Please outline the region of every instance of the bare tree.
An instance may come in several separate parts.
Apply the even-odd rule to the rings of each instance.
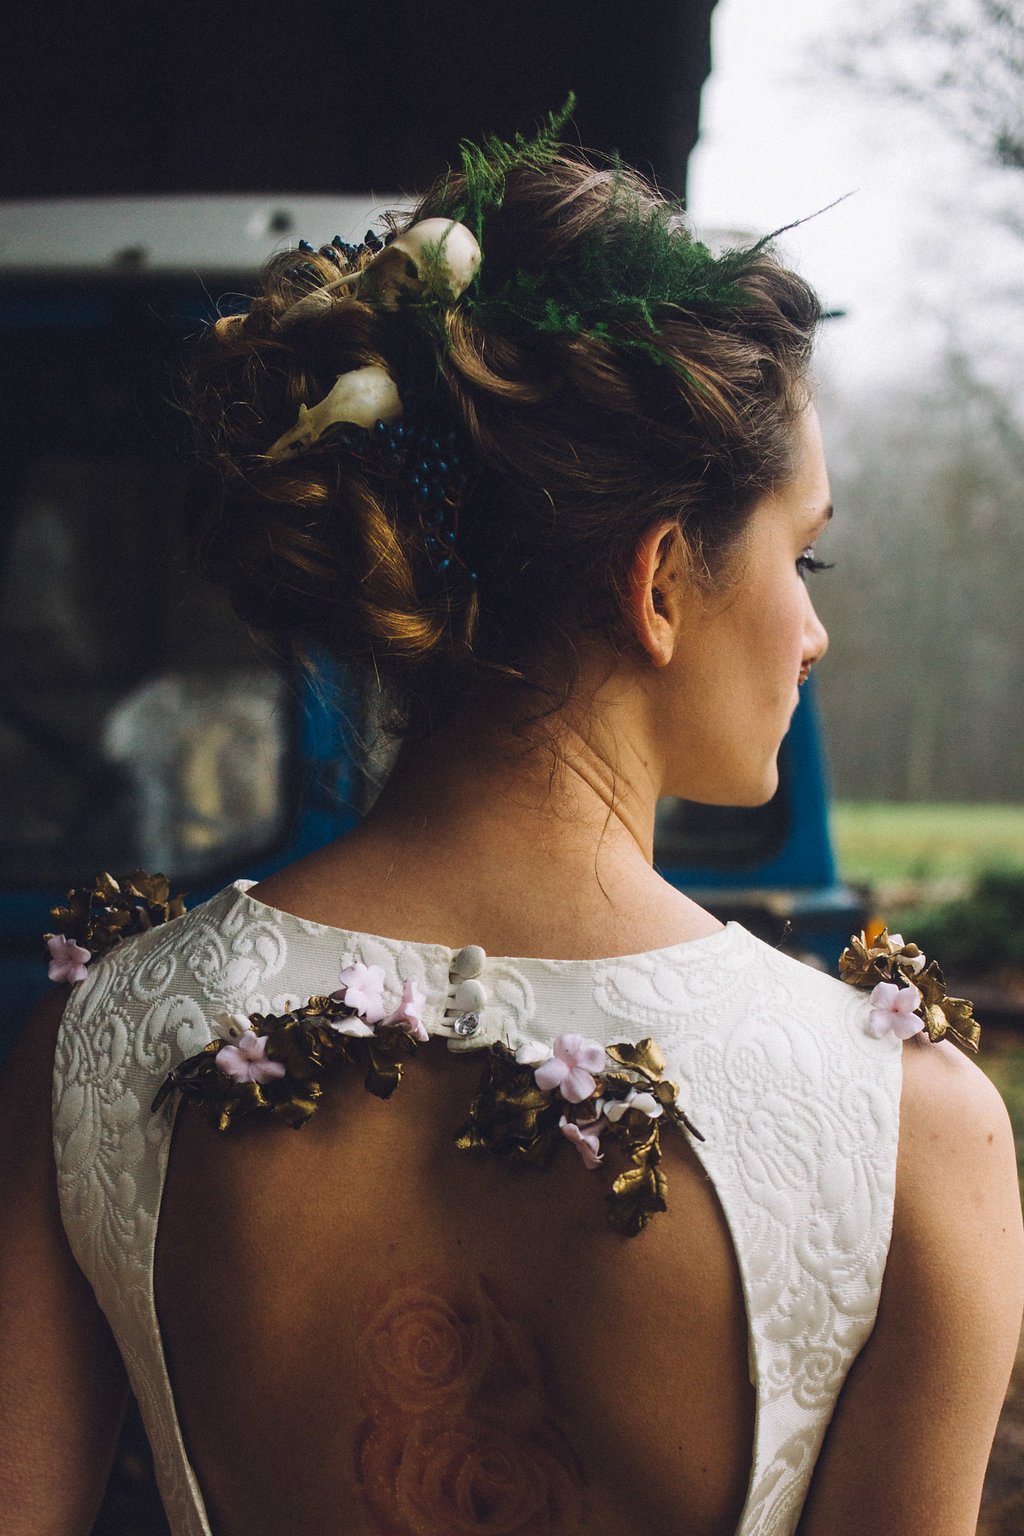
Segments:
[[[823,402],[838,517],[828,540],[836,572],[820,578],[814,595],[833,640],[820,680],[838,791],[848,797],[899,800],[1011,800],[1019,797],[1024,745],[1024,611],[1019,588],[1024,559],[1022,440],[1012,418],[1001,429],[1000,400],[974,376],[969,360],[950,353],[926,391],[903,387],[830,408]]]
[[[843,33],[833,51],[834,66],[854,81],[927,108],[995,165],[1024,172],[1024,8],[1019,0],[918,0],[911,4],[874,6],[875,18]]]

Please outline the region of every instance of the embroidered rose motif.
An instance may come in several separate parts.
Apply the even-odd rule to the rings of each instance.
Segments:
[[[225,1045],[215,1056],[216,1066],[228,1076],[240,1083],[252,1082],[261,1083],[285,1076],[285,1064],[266,1058],[267,1039],[250,1031],[242,1035],[236,1044]]]
[[[902,1040],[910,1038],[925,1028],[922,1019],[913,1011],[920,1005],[921,995],[917,987],[912,984],[902,988],[890,982],[879,982],[870,994],[871,1009],[867,1025],[868,1031],[879,1039],[889,1032]]]
[[[534,1076],[538,1087],[545,1091],[558,1090],[562,1097],[571,1103],[579,1103],[593,1095],[597,1086],[593,1074],[602,1070],[605,1065],[605,1050],[603,1046],[578,1034],[568,1033],[557,1037],[553,1043],[552,1055],[535,1070]]]
[[[92,956],[90,951],[62,934],[51,934],[46,936],[46,942],[51,958],[48,965],[48,976],[50,981],[57,983],[66,982],[72,984],[85,980],[87,975],[87,965]]]

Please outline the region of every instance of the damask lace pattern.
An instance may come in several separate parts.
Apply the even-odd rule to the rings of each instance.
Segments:
[[[692,1116],[706,1139],[693,1147],[714,1185],[730,1228],[744,1286],[758,1402],[751,1489],[737,1536],[781,1536],[796,1527],[818,1451],[847,1371],[873,1327],[891,1232],[901,1070],[899,1042],[870,1039],[863,1028],[870,1000],[743,934],[726,959],[720,956],[714,971],[623,963],[598,983],[597,1003],[619,1029],[640,1024],[663,1043],[671,1076],[686,1083]]]
[[[733,1237],[745,1294],[758,1409],[750,1490],[737,1536],[787,1536],[795,1528],[822,1438],[847,1370],[873,1325],[891,1228],[900,1084],[900,1044],[863,1033],[866,997],[766,947],[734,924],[707,939],[644,955],[593,962],[487,960],[488,1003],[475,1039],[448,1042],[452,1049],[477,1049],[496,1040],[547,1042],[572,1029],[605,1043],[654,1036],[668,1057],[668,1076],[684,1085],[688,1111],[706,1139],[694,1148],[715,1186]],[[392,992],[414,979],[427,995],[426,1024],[440,1033],[452,950],[336,931],[281,914],[248,897],[241,881],[187,916],[121,946],[73,990],[58,1042],[54,1084],[55,1147],[62,1212],[73,1250],[114,1329],[153,1447],[160,1487],[175,1536],[210,1536],[202,1498],[182,1442],[154,1309],[153,1265],[160,1205],[173,1125],[170,1107],[150,1115],[151,1100],[168,1070],[210,1041],[210,1017],[223,1010],[279,1013],[333,984],[341,963],[381,964]]]

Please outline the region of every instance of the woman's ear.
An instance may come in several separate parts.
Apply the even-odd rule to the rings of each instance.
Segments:
[[[627,619],[640,645],[656,667],[664,667],[671,661],[675,651],[686,594],[688,562],[684,543],[678,525],[674,522],[654,525],[642,535],[633,558],[627,601]]]

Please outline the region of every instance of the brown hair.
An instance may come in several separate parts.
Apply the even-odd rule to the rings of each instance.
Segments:
[[[655,315],[656,330],[634,321],[620,326],[614,338],[519,325],[483,330],[469,306],[447,311],[441,345],[406,316],[389,316],[357,298],[342,298],[315,316],[283,327],[279,318],[309,287],[309,274],[296,278],[294,251],[272,259],[246,320],[214,327],[197,345],[190,372],[191,410],[209,470],[201,558],[206,572],[227,585],[237,611],[248,623],[300,651],[319,645],[350,665],[372,667],[413,728],[426,729],[484,674],[538,685],[538,663],[559,636],[591,623],[618,635],[621,585],[640,537],[652,524],[675,518],[709,583],[720,580],[754,501],[792,474],[793,421],[807,399],[806,373],[819,307],[809,287],[762,248],[753,250],[738,273],[736,302],[700,309],[667,306]],[[389,368],[405,405],[426,400],[463,434],[478,466],[460,509],[456,560],[443,576],[434,567],[409,483],[402,477],[368,473],[357,457],[336,448],[281,462],[264,457],[271,442],[295,425],[299,404],[320,401],[342,372],[372,363]],[[509,171],[501,206],[487,212],[482,245],[489,292],[521,273],[572,272],[585,236],[615,241],[625,220],[660,206],[654,193],[628,171],[596,169],[581,158],[562,154],[542,169],[523,166]],[[459,205],[460,179],[447,176],[424,197],[414,218],[448,215]],[[339,274],[328,259],[315,253],[304,260],[326,283]]]

